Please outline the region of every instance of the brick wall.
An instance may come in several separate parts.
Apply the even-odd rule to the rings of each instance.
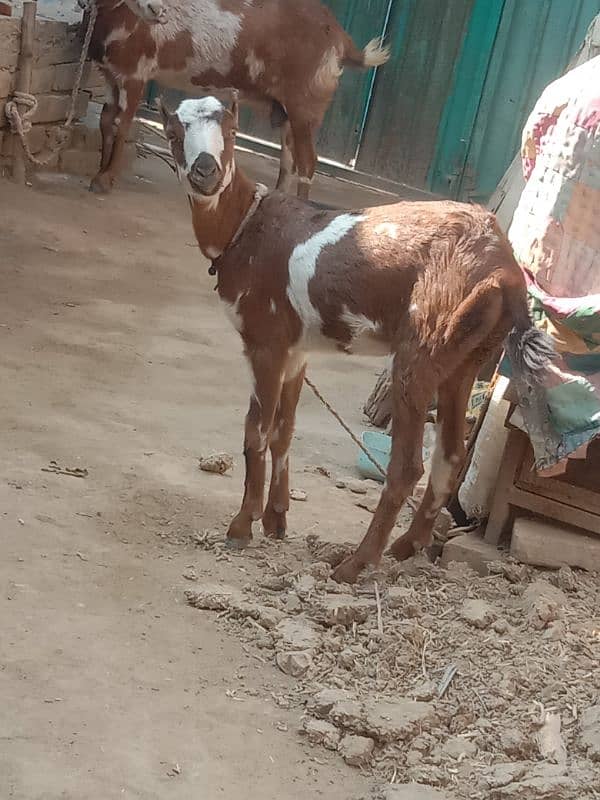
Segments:
[[[80,27],[62,22],[38,18],[34,51],[34,66],[31,92],[37,97],[38,107],[32,120],[33,126],[27,136],[32,153],[41,157],[48,153],[70,109],[71,95],[81,51]],[[87,113],[90,102],[104,97],[104,80],[96,67],[88,63],[77,102],[76,119],[81,121],[76,124],[66,148],[50,162],[48,168],[91,176],[97,169],[99,161],[100,137],[97,128],[97,113]],[[10,154],[12,150],[12,138],[5,115],[6,102],[14,89],[20,45],[20,18],[5,16],[0,13],[0,171],[6,173],[10,168]],[[130,160],[135,148],[129,147]],[[0,0],[0,10],[4,1]]]

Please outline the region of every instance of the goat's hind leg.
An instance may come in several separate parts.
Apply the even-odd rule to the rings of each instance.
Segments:
[[[379,502],[367,533],[355,553],[343,562],[333,573],[334,581],[354,583],[362,569],[369,564],[376,564],[380,560],[402,505],[412,492],[413,488],[423,473],[422,452],[424,427],[428,403],[435,390],[434,375],[424,365],[420,368],[415,364],[408,370],[399,365],[398,355],[394,361],[392,390],[393,404],[392,451],[386,479]]]
[[[286,357],[267,350],[259,350],[248,354],[255,382],[255,391],[251,398],[245,425],[244,452],[246,468],[244,496],[240,510],[231,523],[227,535],[227,544],[232,547],[241,548],[246,547],[252,537],[252,523],[263,516],[264,492],[266,472],[266,455],[276,410],[279,402],[286,362]]]
[[[408,530],[403,536],[396,540],[390,549],[390,554],[398,560],[404,560],[411,557],[418,551],[431,545],[433,538],[433,529],[441,508],[446,504],[451,493],[455,486],[465,455],[464,437],[465,423],[465,415],[468,399],[478,368],[478,363],[467,365],[443,383],[438,392],[438,419],[436,441],[432,457],[430,478],[423,498]]]

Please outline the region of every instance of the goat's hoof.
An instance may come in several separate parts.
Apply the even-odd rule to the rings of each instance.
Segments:
[[[354,584],[357,580],[364,566],[361,562],[358,561],[354,555],[345,559],[334,571],[331,578],[338,583]]]
[[[102,174],[98,174],[92,180],[89,188],[92,193],[99,194],[109,194],[113,188],[113,184],[111,178]]]
[[[227,537],[225,541],[225,547],[230,550],[239,551],[246,549],[249,545],[251,541],[251,538],[239,538]]]
[[[414,541],[405,541],[402,539],[398,539],[389,550],[387,554],[399,562],[407,560],[413,557],[421,548],[420,546],[416,547]]]
[[[286,512],[277,512],[273,510],[267,509],[264,514],[262,520],[263,531],[266,538],[277,540],[281,540],[285,539],[287,526],[286,517]]]

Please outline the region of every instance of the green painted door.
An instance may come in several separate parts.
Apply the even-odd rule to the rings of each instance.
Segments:
[[[388,32],[388,39],[392,47],[392,59],[378,73],[357,164],[361,171],[400,181],[418,187],[426,187],[428,172],[435,149],[438,128],[448,93],[452,84],[453,67],[460,51],[473,6],[474,0],[394,0]]]
[[[562,73],[582,42],[589,24],[600,11],[600,0],[477,0],[454,76],[454,82],[445,108],[429,179],[430,189],[446,196],[479,202],[486,202],[519,149],[522,129],[527,117],[545,86]]]

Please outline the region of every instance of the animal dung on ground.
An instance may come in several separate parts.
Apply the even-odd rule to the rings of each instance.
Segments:
[[[227,453],[215,453],[201,458],[199,462],[200,470],[211,473],[223,475],[231,469],[233,468],[234,462],[233,457]]]
[[[307,494],[304,490],[300,489],[291,489],[289,495],[291,500],[299,502],[306,502],[307,498]]]

